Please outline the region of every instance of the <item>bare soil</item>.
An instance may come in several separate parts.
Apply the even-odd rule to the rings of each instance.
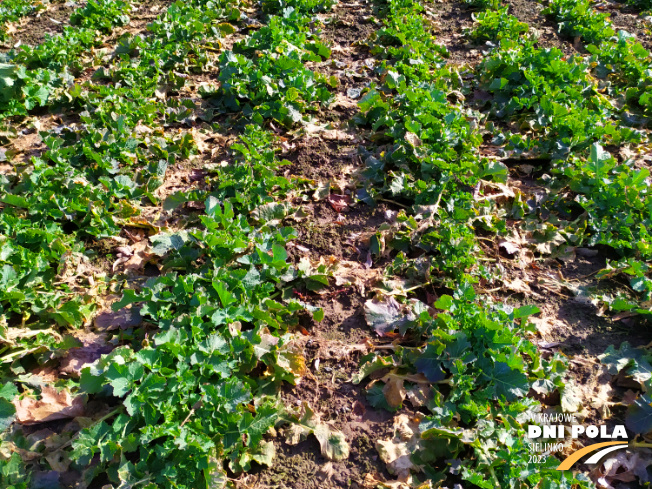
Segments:
[[[307,218],[297,226],[300,243],[308,247],[319,255],[330,255],[351,260],[365,262],[368,248],[368,238],[380,224],[386,221],[387,206],[381,205],[373,208],[363,203],[353,204],[340,212],[336,211],[326,199],[302,206]],[[319,182],[334,182],[343,180],[351,184],[353,177],[345,174],[348,169],[361,167],[356,148],[349,145],[325,141],[321,138],[311,137],[296,141],[297,149],[283,156],[293,164],[288,167],[287,174]]]
[[[509,13],[516,17],[522,22],[527,23],[530,27],[530,32],[536,31],[539,35],[538,42],[538,46],[544,48],[549,48],[554,47],[559,49],[567,55],[577,53],[581,46],[560,35],[557,28],[557,23],[541,14],[544,7],[541,3],[525,0],[510,0],[506,3],[509,5]]]
[[[321,455],[320,447],[313,435],[293,447],[283,441],[283,429],[276,441],[277,457],[273,466],[250,474],[241,480],[241,487],[261,487],[298,489],[360,487],[366,473],[378,473],[391,480],[391,475],[387,473],[375,447],[375,440],[391,437],[391,424],[394,414],[373,409],[367,402],[364,389],[350,383],[351,378],[358,368],[357,355],[334,359],[326,359],[331,353],[329,346],[336,349],[348,343],[340,341],[323,339],[331,336],[328,326],[323,331],[319,329],[312,331],[313,336],[305,342],[304,354],[314,374],[310,380],[306,377],[298,387],[283,389],[282,398],[288,409],[295,409],[307,401],[323,420],[344,434],[350,447],[350,456],[341,462],[331,462]],[[367,329],[363,319],[357,326],[351,325],[347,335],[350,341],[354,336],[364,337]],[[315,370],[315,361],[320,358],[319,369]]]
[[[482,46],[475,46],[466,42],[464,34],[464,30],[472,28],[473,24],[473,12],[475,11],[462,2],[453,0],[444,2],[436,5],[437,8],[430,14],[434,22],[434,28],[437,39],[441,44],[445,45],[450,53],[449,63],[463,65],[473,65],[480,61],[482,56]]]
[[[396,414],[374,409],[367,401],[364,386],[351,384],[352,375],[358,370],[361,353],[356,351],[341,356],[341,352],[351,345],[372,345],[375,336],[365,322],[363,306],[367,297],[353,288],[332,287],[320,295],[311,293],[306,299],[315,306],[323,308],[325,315],[321,322],[308,321],[303,351],[310,372],[297,387],[283,389],[282,398],[287,408],[295,408],[306,401],[326,421],[344,434],[350,447],[350,456],[342,462],[330,462],[321,455],[319,445],[313,436],[295,446],[289,446],[282,441],[283,432],[276,442],[277,458],[273,466],[245,476],[238,483],[242,487],[310,489],[317,488],[361,487],[366,474],[375,474],[387,480],[392,480],[375,448],[375,440],[391,437],[392,421]],[[333,49],[332,60],[310,67],[328,76],[335,75],[339,80],[335,104],[319,114],[319,124],[330,123],[337,133],[333,140],[328,140],[319,134],[300,137],[291,141],[289,147],[281,156],[291,162],[285,171],[286,175],[317,183],[331,182],[334,191],[352,195],[351,185],[355,189],[355,173],[363,167],[358,154],[358,145],[365,142],[348,137],[349,120],[357,113],[355,90],[363,90],[373,78],[373,63],[365,41],[376,28],[370,19],[371,8],[365,4],[339,3],[330,14],[323,16],[322,38],[330,42]],[[313,261],[326,256],[364,264],[368,256],[368,238],[386,219],[387,206],[383,204],[373,208],[361,203],[352,203],[344,210],[337,210],[325,199],[301,204],[308,217],[294,225],[298,235],[297,244],[307,250],[307,254]],[[291,250],[290,257],[295,260],[301,258],[301,253]]]
[[[71,2],[64,3],[53,3],[45,10],[24,18],[15,27],[16,31],[12,33],[12,39],[10,43],[12,47],[19,45],[35,46],[43,42],[47,36],[52,36],[62,33],[65,26],[69,24],[70,14],[79,7]]]
[[[652,50],[652,25],[649,20],[646,21],[636,9],[619,2],[611,1],[604,4],[603,11],[609,13],[613,28],[617,31],[624,30],[632,34],[636,35],[636,40],[644,46],[648,51]]]

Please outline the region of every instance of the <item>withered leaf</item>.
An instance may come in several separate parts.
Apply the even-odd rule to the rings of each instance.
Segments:
[[[79,396],[73,397],[69,390],[64,389],[59,392],[53,387],[47,386],[41,390],[41,399],[38,400],[31,397],[25,397],[22,399],[15,399],[14,403],[16,410],[16,418],[18,423],[28,425],[57,420],[77,417],[82,415],[84,411],[84,396]]]

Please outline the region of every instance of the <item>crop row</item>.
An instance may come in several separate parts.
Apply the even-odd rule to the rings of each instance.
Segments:
[[[636,167],[637,149],[649,143],[648,133],[643,129],[651,116],[649,105],[652,78],[649,71],[650,55],[629,33],[614,33],[605,15],[592,10],[588,1],[551,1],[544,12],[559,21],[560,32],[580,37],[587,42],[588,58],[576,55],[569,59],[557,48],[544,49],[535,47],[536,40],[523,31],[517,20],[503,9],[479,14],[475,36],[492,36],[496,46],[480,65],[481,87],[494,96],[488,111],[490,121],[508,121],[526,132],[503,134],[507,149],[516,154],[527,152],[550,161],[550,188],[562,190],[563,199],[552,195],[542,206],[560,218],[554,225],[571,244],[605,245],[615,250],[622,258],[612,261],[602,276],[624,275],[638,296],[629,298],[622,294],[603,298],[613,311],[627,311],[650,314],[652,286],[649,269],[652,198],[648,188],[649,169]],[[631,156],[619,161],[603,148],[631,146]]]
[[[524,335],[532,330],[527,318],[539,310],[532,306],[513,308],[475,293],[475,284],[500,279],[493,270],[482,263],[477,232],[505,233],[504,223],[489,201],[478,196],[507,181],[507,166],[480,156],[479,147],[483,140],[475,116],[464,103],[465,77],[469,74],[446,62],[447,52],[436,45],[419,4],[410,0],[390,0],[382,5],[384,27],[377,32],[370,48],[385,60],[379,68],[383,84],[370,90],[361,101],[358,122],[376,131],[372,139],[383,145],[381,154],[372,152],[367,159],[367,187],[409,206],[408,210],[399,212],[395,224],[376,233],[376,253],[396,255],[385,274],[396,284],[396,277],[403,278],[403,290],[409,291],[427,284],[453,291],[452,295],[442,295],[433,307],[440,311],[434,317],[417,306],[412,317],[394,317],[400,332],[417,341],[420,347],[397,347],[391,356],[374,353],[362,359],[360,380],[379,369],[390,369],[391,373],[368,387],[370,403],[396,411],[402,405],[382,394],[400,389],[421,391],[428,414],[422,418],[412,460],[434,485],[448,480],[450,468],[443,460],[455,460],[455,474],[478,487],[536,487],[545,482],[551,487],[588,487],[588,480],[548,469],[556,467],[556,459],[548,457],[542,465],[531,464],[524,429],[533,413],[541,409],[539,403],[526,395],[533,390],[544,395],[557,391],[565,397],[563,378],[566,361],[559,355],[545,361]],[[402,293],[400,288],[374,299],[383,312]],[[433,384],[426,387],[418,383],[421,377]]]
[[[309,34],[308,19],[298,1],[294,8],[268,17],[265,25],[219,56],[220,88],[204,92],[215,109],[243,119],[240,143],[230,146],[236,157],[233,163],[216,171],[200,227],[177,235],[177,243],[162,264],[170,262],[183,271],[150,280],[140,292],[126,291],[117,308],[135,301],[143,306],[139,313],[161,331],[137,353],[130,348],[118,348],[97,366],[82,375],[82,387],[99,394],[104,390],[124,399],[125,413],[93,430],[84,430],[74,445],[74,455],[87,462],[94,453],[108,451],[101,461],[112,466],[119,456],[122,481],[150,480],[151,486],[195,487],[203,477],[207,482],[225,479],[224,463],[235,473],[248,470],[252,461],[270,465],[274,446],[262,436],[281,419],[282,411],[274,394],[283,381],[292,383],[302,370],[302,358],[285,331],[298,323],[296,312],[305,308],[286,293],[309,275],[311,280],[327,280],[322,276],[289,265],[284,245],[297,235],[273,219],[274,199],[280,199],[292,183],[273,174],[279,163],[270,147],[271,135],[256,127],[266,118],[289,125],[315,104],[328,99],[323,80],[302,66],[303,61],[319,56],[312,50],[325,51]],[[131,451],[138,451],[138,463],[131,464],[127,457]],[[135,442],[127,448],[122,441],[126,436]],[[268,12],[276,5],[270,3],[265,6]]]
[[[598,279],[615,281],[617,285],[629,284],[630,292],[594,293],[613,311],[639,314],[648,317],[652,311],[651,249],[652,207],[649,169],[636,161],[641,150],[649,144],[648,120],[650,116],[649,95],[652,84],[649,68],[652,58],[632,34],[613,31],[607,16],[592,9],[590,1],[552,0],[543,12],[559,22],[559,31],[566,36],[579,36],[586,44],[587,56],[575,55],[569,58],[556,48],[536,48],[536,41],[522,24],[501,7],[477,14],[475,30],[469,36],[490,40],[494,45],[477,70],[481,75],[479,87],[494,96],[486,112],[488,120],[521,128],[521,133],[504,132],[496,142],[512,154],[530,154],[549,161],[545,176],[549,194],[538,202],[539,208],[514,212],[516,202],[504,210],[511,217],[535,223],[547,215],[549,231],[557,230],[563,237],[562,244],[601,246],[619,258],[606,261],[608,266],[597,274]],[[645,367],[647,357],[643,349],[633,350],[626,343],[618,350],[611,348],[602,357],[613,374]],[[627,410],[626,423],[635,435],[646,435],[652,431],[652,425],[644,421],[651,412],[649,397],[642,395]],[[609,153],[606,148],[625,148],[618,157]],[[617,357],[626,368],[614,368]]]
[[[145,127],[164,115],[170,107],[155,97],[156,87],[167,80],[181,63],[155,67],[154,73],[149,58],[135,64],[128,53],[121,53],[113,63],[115,83],[110,85],[98,83],[73,84],[69,69],[78,76],[79,55],[95,35],[93,30],[72,28],[61,36],[54,37],[34,49],[23,49],[14,55],[11,66],[15,73],[28,73],[21,87],[16,80],[13,102],[29,110],[29,97],[23,95],[35,90],[42,94],[42,103],[53,102],[55,92],[63,108],[81,110],[80,122],[40,133],[48,150],[15,174],[1,176],[3,211],[0,227],[3,237],[3,287],[0,299],[3,314],[22,316],[21,323],[36,327],[52,324],[79,326],[94,313],[92,297],[81,296],[67,284],[53,285],[63,266],[73,266],[85,258],[84,240],[108,238],[120,232],[120,221],[140,212],[131,202],[144,198],[157,202],[152,193],[161,183],[167,167],[177,159],[187,157],[195,146],[191,137],[134,131],[137,126]],[[22,348],[23,354],[52,346],[53,337],[44,336],[13,344],[12,360]],[[175,20],[166,20],[147,38],[146,53],[161,53],[165,31]],[[52,92],[31,77],[40,78],[40,74],[54,72],[70,81]],[[191,42],[181,43],[178,35],[172,37],[175,49],[184,55],[197,48]],[[139,69],[148,73],[135,83],[130,77]],[[187,18],[185,26],[198,30]],[[129,42],[129,36],[122,38],[122,45]],[[220,10],[214,16],[220,19]]]
[[[81,56],[92,48],[100,45],[102,37],[98,35],[98,31],[107,34],[115,27],[127,25],[132,4],[126,1],[90,0],[85,6],[74,11],[70,18],[71,26],[65,26],[62,35],[48,36],[45,42],[34,47],[22,46],[17,50],[12,50],[5,56],[0,68],[2,75],[0,79],[0,119],[25,115],[34,108],[57,104],[54,95],[68,88],[82,69]]]
[[[330,55],[328,49],[309,33],[307,13],[319,6],[300,2],[285,10],[276,2],[265,2],[268,23],[219,56],[220,88],[203,93],[213,105],[212,113],[226,112],[242,131],[238,143],[232,145],[233,163],[215,170],[210,180],[211,192],[196,198],[205,199],[206,211],[197,227],[151,236],[164,271],[174,269],[134,290],[125,290],[115,309],[137,302],[139,316],[160,331],[151,338],[136,332],[131,345],[120,346],[91,369],[84,369],[79,386],[72,384],[73,393],[119,404],[54,451],[82,472],[87,484],[102,473],[117,483],[155,487],[195,487],[202,480],[214,484],[224,477],[224,462],[235,472],[248,469],[252,461],[270,464],[272,445],[261,438],[280,416],[275,394],[278,385],[299,375],[302,359],[284,332],[297,321],[296,313],[306,307],[287,297],[283,287],[309,278],[316,283],[328,281],[315,270],[288,265],[284,244],[295,236],[292,229],[266,222],[273,218],[274,201],[292,186],[291,182],[275,175],[276,160],[270,135],[255,124],[269,117],[289,125],[302,113],[330,99],[326,80],[303,67],[304,61]],[[63,94],[62,105],[81,111],[81,124],[43,136],[49,150],[22,173],[5,179],[3,260],[8,294],[1,299],[7,319],[23,313],[22,327],[37,328],[55,319],[62,327],[78,326],[94,314],[93,299],[62,287],[49,294],[61,262],[84,253],[84,242],[116,235],[144,205],[159,204],[153,193],[164,177],[168,165],[196,150],[192,137],[140,136],[137,128],[175,124],[199,108],[156,96],[160,86],[182,89],[186,79],[180,72],[192,73],[211,68],[220,37],[236,30],[228,21],[247,26],[244,14],[232,2],[197,1],[174,4],[148,27],[148,36],[122,36],[111,64],[95,74],[98,82],[75,85]],[[14,375],[36,353],[60,354],[66,344],[53,344],[45,334],[10,353]],[[29,482],[16,452],[7,463],[4,482],[25,488]],[[6,399],[30,394],[6,383]],[[17,434],[13,439],[20,449],[28,442]],[[89,464],[97,454],[100,463]]]

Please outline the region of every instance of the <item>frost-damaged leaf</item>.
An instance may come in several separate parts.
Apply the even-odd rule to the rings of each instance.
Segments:
[[[255,357],[260,360],[265,354],[270,353],[275,350],[279,340],[278,338],[270,334],[266,327],[260,334],[260,340],[256,342],[256,338],[252,341]]]
[[[637,348],[632,348],[628,342],[623,342],[617,351],[612,344],[609,346],[605,353],[599,356],[601,363],[607,366],[609,374],[616,375],[623,371],[628,375],[645,390],[646,385],[652,377],[652,366],[649,361],[651,357],[645,349]]]
[[[149,262],[153,255],[152,254],[147,240],[145,239],[135,242],[131,247],[131,256],[119,258],[113,265],[113,271],[116,271],[119,265],[123,265],[124,270],[131,272],[137,272],[143,269],[145,265]]]
[[[341,260],[333,275],[335,279],[335,285],[340,286],[355,286],[362,296],[366,295],[366,291],[372,286],[380,280],[381,274],[381,269],[371,269],[365,268],[361,263]]]
[[[124,268],[127,270],[136,270],[134,271],[142,270],[146,263],[150,262],[151,255],[149,243],[146,239],[137,242],[132,245],[133,254],[125,264]]]
[[[388,471],[393,474],[403,475],[409,473],[409,470],[414,466],[410,459],[411,453],[406,443],[402,441],[382,440],[378,440],[376,443],[376,447],[381,458],[388,466]]]
[[[290,445],[296,445],[310,434],[312,433],[315,414],[310,407],[308,403],[304,402],[303,406],[304,412],[300,419],[294,415],[291,420],[291,424],[286,431],[286,443]]]
[[[392,296],[384,297],[380,300],[376,299],[366,301],[364,308],[366,321],[381,337],[384,336],[416,319],[412,312],[404,313],[401,304]]]
[[[421,146],[423,144],[421,140],[417,135],[409,131],[405,133],[404,138],[413,148],[417,148]]]
[[[612,455],[610,455],[602,462],[603,466],[600,471],[602,475],[598,480],[598,484],[602,487],[606,488],[613,489],[612,483],[616,483],[619,488],[618,482],[634,482],[637,478],[640,485],[648,483],[652,480],[648,471],[648,467],[652,466],[652,450],[639,448],[634,451],[619,451]]]
[[[509,237],[505,238],[500,238],[498,242],[499,248],[505,252],[510,258],[515,258],[521,268],[528,268],[530,263],[534,260],[534,255],[530,248],[530,241],[519,234],[518,230],[514,229]]]
[[[85,335],[81,340],[83,346],[72,348],[66,351],[66,355],[62,358],[59,370],[63,373],[76,378],[80,377],[82,369],[98,360],[104,354],[110,353],[115,346],[107,343],[107,338],[103,335]]]
[[[609,408],[611,399],[614,393],[614,390],[608,382],[605,382],[600,384],[594,392],[593,397],[590,401],[591,406],[598,411],[603,419],[611,418],[611,413]],[[625,400],[623,400],[624,404]]]
[[[331,182],[329,180],[324,182],[320,181],[317,186],[312,196],[313,200],[318,201],[322,200],[326,198],[330,195]]]
[[[561,390],[560,403],[561,408],[563,412],[570,413],[578,412],[581,408],[583,404],[582,398],[578,395],[579,389],[576,388],[573,381],[569,379],[565,384]]]
[[[383,370],[383,375],[389,367],[394,367],[394,363],[388,358],[383,357],[377,354],[374,359],[363,364],[360,368],[358,372],[354,375],[352,380],[353,384],[359,384],[363,379],[377,371]]]
[[[338,461],[347,459],[349,455],[349,446],[343,433],[339,431],[331,429],[328,425],[321,423],[314,428],[313,433],[317,439],[320,445],[322,455],[330,460]]]
[[[376,441],[376,448],[381,458],[387,465],[387,469],[392,475],[397,475],[399,479],[404,480],[410,475],[410,470],[421,471],[420,467],[414,465],[411,459],[411,455],[418,450],[421,437],[419,426],[421,415],[410,417],[404,414],[401,414],[394,418],[394,435],[392,439]]]
[[[239,461],[240,466],[246,471],[250,470],[252,461],[270,467],[272,466],[276,453],[276,449],[272,441],[263,441],[252,449],[243,454]]]
[[[536,251],[542,254],[551,254],[561,246],[566,244],[566,238],[559,232],[555,232],[548,233],[548,234],[537,239],[533,238],[529,240],[537,244],[535,246]]]
[[[503,240],[503,241],[499,243],[499,247],[503,249],[509,255],[515,255],[519,252],[520,248],[520,246],[516,243],[510,242],[512,241]]]
[[[332,428],[327,423],[322,423],[318,414],[313,412],[308,403],[304,402],[303,407],[304,413],[300,418],[297,416],[292,416],[290,420],[291,425],[287,428],[286,435],[286,442],[290,445],[296,445],[310,434],[314,434],[320,445],[322,455],[330,460],[340,461],[349,457],[349,447],[344,434],[339,431]]]
[[[58,472],[63,472],[67,471],[69,467],[72,462],[69,455],[70,454],[63,448],[59,449],[46,455],[45,454],[45,458],[52,469]],[[56,439],[58,435],[53,435],[50,440],[46,440],[46,445],[49,449],[49,445],[53,443],[51,440]]]
[[[289,343],[282,346],[278,351],[276,363],[279,367],[292,374],[295,378],[299,378],[305,375],[307,370],[305,358],[302,354],[300,349],[296,345]]]
[[[640,434],[646,434],[652,431],[652,397],[644,395],[636,399],[632,405],[628,409],[625,422],[627,427],[635,433]]]
[[[318,345],[317,356],[322,359],[330,359],[340,361],[343,359],[348,358],[358,353],[366,354],[373,346],[369,340],[358,343],[343,343],[337,340],[330,340],[314,338],[310,338],[309,341]]]
[[[152,244],[151,253],[152,253],[158,256],[163,256],[172,250],[177,250],[184,246],[187,242],[191,240],[189,233],[185,231],[183,231],[176,233],[161,233],[151,236],[150,240]]]
[[[519,278],[515,278],[512,280],[506,279],[506,277],[502,279],[505,287],[509,290],[514,292],[526,294],[531,297],[539,297],[539,294],[534,293],[530,287],[526,282]]]
[[[258,222],[263,223],[279,221],[289,215],[290,211],[289,205],[280,203],[267,203],[251,211],[251,216]]]
[[[360,88],[353,88],[353,87],[347,89],[347,96],[351,99],[356,99],[360,97],[361,95],[362,89]]]
[[[237,30],[234,26],[229,23],[225,22],[224,22],[217,25],[218,31],[219,29],[222,34],[223,35],[227,35],[235,33]]]
[[[408,401],[411,403],[414,408],[425,406],[432,397],[432,388],[429,386],[425,386],[421,384],[417,384],[408,389],[406,393]]]
[[[306,133],[311,135],[318,134],[325,140],[345,141],[354,139],[354,135],[346,132],[342,130],[330,128],[330,125],[325,126],[321,126],[310,123],[305,125],[305,129]]]
[[[412,489],[411,478],[406,481],[394,480],[396,481],[384,481],[377,478],[382,476],[366,473],[364,479],[362,482],[362,487],[365,489]],[[429,483],[428,485],[424,485],[424,489],[432,487]]]
[[[228,480],[226,471],[224,470],[222,462],[214,457],[209,458],[208,467],[203,470],[206,482],[207,489],[223,489],[226,487]]]
[[[388,404],[392,408],[396,408],[401,407],[406,395],[406,390],[404,386],[404,379],[400,377],[392,375],[389,375],[384,387],[383,388],[383,393]]]
[[[251,453],[251,458],[256,462],[262,465],[271,466],[276,455],[276,450],[273,442],[269,441],[263,441],[256,450],[257,451]]]
[[[53,387],[47,386],[41,390],[41,399],[39,400],[29,397],[14,400],[14,405],[16,409],[16,416],[18,423],[28,425],[44,422],[77,417],[82,415],[84,411],[84,400],[83,396],[73,397],[66,388],[59,392]]]

